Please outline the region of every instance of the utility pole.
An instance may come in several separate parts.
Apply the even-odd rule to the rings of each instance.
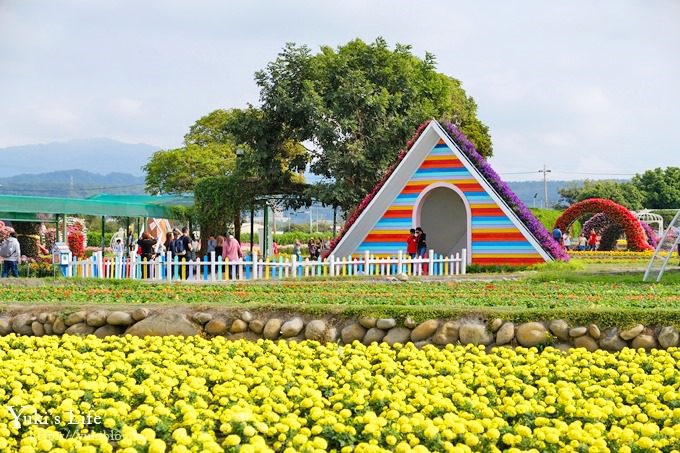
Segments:
[[[543,173],[544,185],[544,206],[547,210],[548,206],[548,199],[547,178],[547,173],[552,171],[549,169],[547,169],[545,163],[544,166],[542,170],[538,170],[539,173]]]

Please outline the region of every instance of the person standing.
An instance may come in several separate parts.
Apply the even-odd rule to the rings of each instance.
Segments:
[[[121,260],[123,258],[124,252],[125,247],[124,246],[121,238],[117,238],[115,243],[112,248],[114,255],[117,260]]]
[[[555,227],[552,233],[554,240],[560,244],[562,247],[563,245],[563,234],[560,228],[556,226]]]
[[[301,261],[301,242],[299,239],[295,239],[293,247],[293,254],[298,262]]]
[[[224,241],[223,251],[222,255],[223,259],[230,261],[228,266],[230,278],[238,278],[237,264],[232,264],[242,260],[242,253],[240,243],[230,233]]]
[[[224,242],[225,238],[223,236],[219,235],[218,235],[215,241],[215,248],[214,246],[215,256],[217,260],[217,257],[221,257],[223,254]]]
[[[183,243],[184,249],[186,252],[186,258],[188,259],[192,259],[193,246],[192,245],[192,239],[189,234],[188,229],[188,227],[183,227],[182,230],[182,234],[181,238]]]
[[[427,245],[426,234],[421,227],[416,227],[417,247],[417,256],[422,259],[427,253]]]
[[[208,240],[207,243],[207,253],[210,257],[210,253],[215,251],[216,249],[217,242],[214,236],[210,235]]]
[[[19,277],[19,266],[21,259],[21,254],[20,245],[17,239],[16,231],[12,230],[7,238],[2,243],[0,246],[0,254],[4,259],[2,269],[2,278],[8,277],[10,273],[17,278]]]
[[[316,243],[314,239],[315,238],[310,238],[308,242],[308,249],[309,257],[310,261],[313,261],[317,259],[317,250]]]
[[[242,258],[242,253],[240,245],[238,241],[230,233],[224,241],[222,255],[223,259],[229,259],[229,261],[236,261]]]
[[[149,233],[145,232],[141,234],[141,238],[136,242],[141,250],[140,257],[143,263],[146,262],[145,267],[143,271],[142,277],[147,278],[151,278],[151,266],[149,263],[154,257],[155,251],[155,247],[157,240],[151,237]]]
[[[415,258],[418,252],[418,239],[416,235],[416,230],[412,228],[409,232],[409,236],[407,238],[407,253],[411,258]]]
[[[587,244],[587,240],[584,234],[582,232],[579,236],[578,241],[577,248],[578,246],[578,251],[585,251],[586,249]]]
[[[164,250],[163,253],[167,253],[168,251],[172,252],[172,243],[174,239],[173,237],[173,233],[169,231],[169,232],[166,233],[165,243],[164,241],[163,246]]]
[[[565,250],[570,250],[571,246],[571,238],[569,234],[567,233],[566,232],[563,236],[563,245]]]
[[[591,230],[587,243],[589,252],[590,251],[595,251],[597,247],[598,237],[597,238],[597,233],[595,230]]]

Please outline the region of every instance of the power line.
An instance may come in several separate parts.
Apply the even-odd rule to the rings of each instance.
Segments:
[[[558,170],[555,170],[555,172],[560,173],[566,174],[587,175],[613,176],[634,176],[637,174],[619,173],[605,173],[583,172],[574,172]]]
[[[552,173],[566,174],[583,175],[613,176],[634,176],[637,174],[621,173],[607,173],[585,172],[580,172],[557,170],[551,170]],[[522,172],[502,172],[501,175],[516,175],[535,174],[536,171],[526,171]],[[538,172],[543,172],[540,169]]]

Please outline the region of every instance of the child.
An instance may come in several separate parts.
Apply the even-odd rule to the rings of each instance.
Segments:
[[[124,252],[124,246],[121,238],[117,238],[115,244],[114,244],[112,249],[116,259],[122,259]]]

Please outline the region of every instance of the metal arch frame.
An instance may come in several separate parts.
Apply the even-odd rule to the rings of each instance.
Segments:
[[[676,224],[680,224],[680,209],[678,211],[672,220],[658,243],[654,253],[650,260],[642,280],[646,282],[648,278],[653,265],[659,254],[666,239],[671,231],[676,228]],[[669,253],[664,259],[655,282],[660,281],[668,262],[673,255],[673,251],[677,248],[680,241],[680,234],[677,234]]]

